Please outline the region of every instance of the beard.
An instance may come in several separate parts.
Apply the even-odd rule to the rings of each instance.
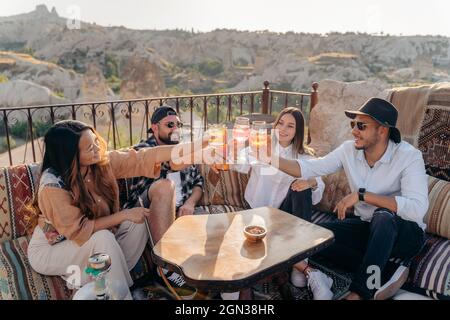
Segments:
[[[375,137],[368,139],[364,139],[365,143],[365,144],[361,146],[356,146],[355,144],[355,149],[358,150],[367,150],[371,148],[372,148],[378,144],[379,140],[377,137]]]
[[[179,140],[172,140],[172,134],[174,133],[169,133],[167,137],[162,137],[160,136],[158,137],[160,141],[167,145],[172,145],[179,144]]]

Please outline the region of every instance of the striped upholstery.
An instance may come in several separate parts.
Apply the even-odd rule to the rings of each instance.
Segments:
[[[26,254],[28,245],[29,237],[21,237],[15,240],[7,241],[0,244],[0,300],[43,300],[68,299],[71,295],[71,291],[65,286],[65,282],[62,278],[55,276],[46,276],[39,274],[33,270],[29,264]]]
[[[428,234],[427,235],[427,239],[425,244],[420,253],[415,258],[412,263],[410,271],[409,281],[410,287],[420,289],[426,294],[433,298],[444,299],[450,299],[450,240],[440,237]]]
[[[243,208],[230,206],[228,205],[211,205],[209,206],[200,206],[196,208],[196,212],[193,213],[196,214],[217,214],[233,212],[244,210],[246,210]]]
[[[429,176],[428,182],[429,194],[429,208],[425,218],[427,226],[427,232],[450,239],[450,182],[442,180]]]

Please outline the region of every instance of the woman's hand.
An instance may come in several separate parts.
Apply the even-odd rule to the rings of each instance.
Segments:
[[[317,181],[314,179],[303,180],[301,179],[296,179],[291,185],[291,189],[298,192],[303,191],[307,189],[314,188],[317,186]]]
[[[144,223],[146,216],[147,218],[150,214],[150,210],[148,208],[140,207],[135,207],[135,208],[123,210],[122,212],[125,220],[131,221],[131,222],[139,224]]]

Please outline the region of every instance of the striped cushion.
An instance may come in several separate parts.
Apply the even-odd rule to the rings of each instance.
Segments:
[[[427,232],[450,239],[450,182],[442,180],[429,176],[428,182],[429,194],[429,202],[430,204],[425,219],[427,226]]]
[[[219,214],[233,212],[245,210],[244,208],[239,207],[235,207],[227,205],[210,205],[208,206],[202,206],[196,207],[194,214]]]
[[[200,205],[206,206],[211,205],[225,205],[237,207],[246,207],[246,203],[244,196],[245,189],[248,182],[248,176],[231,170],[225,171],[221,171],[217,174],[206,165],[201,165],[201,173],[205,180],[205,185],[203,197],[200,201]]]
[[[65,282],[62,278],[55,276],[46,276],[39,274],[33,270],[29,264],[26,254],[28,245],[29,237],[21,237],[15,240],[7,241],[0,244],[0,300],[42,300],[69,299],[71,296],[71,291],[65,286]]]
[[[450,240],[440,237],[427,234],[427,239],[425,244],[420,253],[416,256],[411,265],[410,274],[408,281],[412,286],[424,290],[427,295],[434,298],[443,298],[450,299]]]

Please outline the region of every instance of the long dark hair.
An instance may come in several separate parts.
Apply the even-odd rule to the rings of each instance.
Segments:
[[[294,137],[292,141],[293,148],[292,148],[294,157],[298,154],[303,154],[305,153],[313,156],[315,153],[313,149],[309,147],[304,143],[305,123],[304,117],[300,109],[293,107],[287,107],[282,110],[277,117],[274,123],[274,128],[277,126],[282,117],[286,114],[290,114],[294,117],[296,126],[295,133]]]
[[[54,124],[47,132],[44,138],[45,150],[41,172],[42,173],[49,168],[62,178],[66,189],[72,194],[73,200],[73,205],[79,207],[84,215],[89,219],[95,219],[98,215],[98,206],[88,191],[81,174],[81,170],[79,155],[79,141],[84,131],[91,130],[99,140],[101,161],[90,166],[96,190],[105,200],[110,208],[111,212],[115,212],[119,210],[118,197],[118,187],[114,177],[106,155],[107,144],[101,136],[90,126],[80,121],[66,120]]]

